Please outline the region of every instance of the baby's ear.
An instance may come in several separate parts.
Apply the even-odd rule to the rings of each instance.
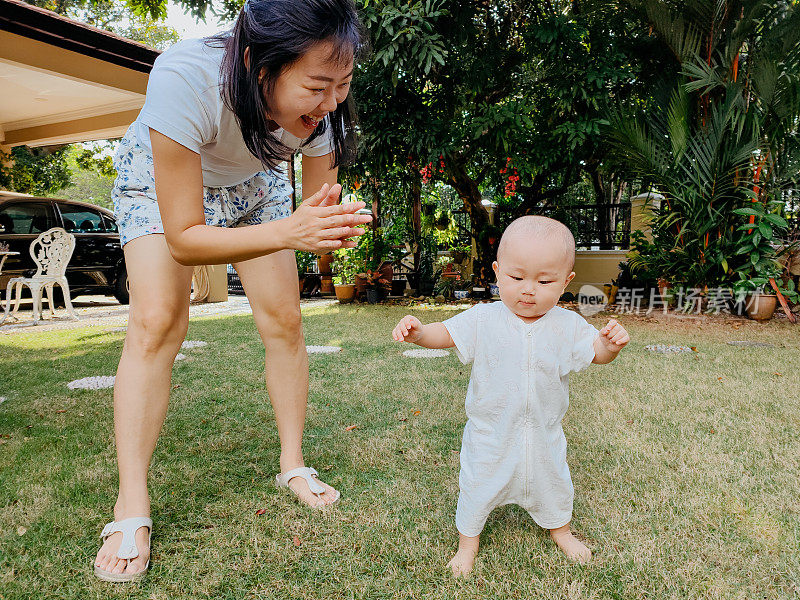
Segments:
[[[492,266],[492,268],[495,274],[495,276],[497,276],[499,271],[499,265],[498,261],[493,261]]]
[[[572,280],[573,280],[576,275],[576,274],[573,270],[567,277],[565,281],[565,289],[569,284]]]

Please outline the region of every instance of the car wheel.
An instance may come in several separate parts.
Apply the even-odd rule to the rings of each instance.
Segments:
[[[114,295],[121,304],[129,304],[129,300],[130,296],[129,291],[129,283],[126,269],[124,265],[120,269],[119,274],[115,283]]]

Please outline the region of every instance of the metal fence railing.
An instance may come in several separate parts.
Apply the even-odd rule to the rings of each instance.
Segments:
[[[536,209],[535,214],[549,217],[558,220],[569,227],[575,238],[577,249],[618,249],[627,250],[630,246],[631,220],[631,202],[625,202],[614,204],[584,204],[547,206]],[[499,211],[496,217],[496,221],[503,228],[514,218],[503,211]]]

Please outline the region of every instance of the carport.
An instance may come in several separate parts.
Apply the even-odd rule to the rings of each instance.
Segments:
[[[13,146],[38,147],[121,137],[144,103],[148,74],[159,52],[142,44],[16,0],[0,0],[0,150],[7,154]],[[227,299],[226,273],[224,267],[210,269],[211,288],[208,300],[217,301]]]

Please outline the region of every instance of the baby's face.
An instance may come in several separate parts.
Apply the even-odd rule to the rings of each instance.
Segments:
[[[570,271],[564,246],[553,240],[532,241],[522,236],[509,241],[498,261],[493,263],[501,300],[511,311],[527,322],[535,321],[556,305],[565,288],[576,274]]]

